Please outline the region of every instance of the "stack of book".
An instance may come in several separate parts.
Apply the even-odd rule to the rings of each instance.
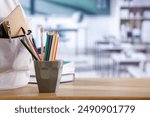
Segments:
[[[75,67],[74,62],[66,61],[64,61],[63,66],[62,74],[61,78],[60,83],[71,82],[75,79]],[[30,79],[29,83],[37,83],[35,75],[35,71],[34,68],[32,68],[30,74]]]
[[[62,73],[61,82],[60,80],[61,84],[63,82],[69,82],[74,80],[75,78],[75,66],[73,62],[68,61],[64,61]]]

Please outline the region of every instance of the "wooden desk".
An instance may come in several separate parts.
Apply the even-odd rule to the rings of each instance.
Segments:
[[[61,83],[60,88],[57,93],[38,93],[37,85],[35,84],[29,84],[28,86],[21,88],[10,90],[0,91],[0,99],[41,99],[46,99],[50,100],[57,99],[81,99],[93,99],[91,100],[98,99],[150,99],[150,79],[125,79],[121,78],[105,79],[104,78],[100,79],[101,78],[97,79],[92,78],[88,79],[76,79],[75,82],[71,83],[62,84]]]

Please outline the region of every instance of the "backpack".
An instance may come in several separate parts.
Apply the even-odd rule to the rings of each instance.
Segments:
[[[28,82],[30,78],[30,71],[32,60],[32,58],[30,54],[22,44],[19,38],[23,38],[22,37],[18,37],[18,38],[11,39],[11,41],[8,39],[4,38],[0,38],[0,90],[6,89],[10,89],[22,87],[28,84]],[[15,9],[15,7],[19,4],[17,0],[1,0],[0,10],[2,7],[3,8],[5,9],[1,10],[0,11],[0,21],[4,20],[2,19],[8,16],[5,15],[9,15],[10,12]],[[4,6],[1,6],[2,5]],[[4,13],[5,12],[7,13]]]

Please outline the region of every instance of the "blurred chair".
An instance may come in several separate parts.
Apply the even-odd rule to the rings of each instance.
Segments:
[[[144,62],[138,67],[128,67],[128,72],[130,75],[130,77],[137,78],[150,78],[150,60],[148,60]]]
[[[95,62],[95,69],[97,72],[98,73],[103,77],[105,76],[107,77],[111,76],[110,77],[113,75],[110,73],[113,73],[109,70],[112,70],[112,61],[110,57],[112,53],[119,53],[123,50],[119,47],[114,45],[114,41],[108,39],[107,37],[107,40],[105,36],[104,40],[96,41],[95,44],[94,54]]]

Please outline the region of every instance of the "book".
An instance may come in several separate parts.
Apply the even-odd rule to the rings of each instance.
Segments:
[[[75,73],[75,67],[74,62],[68,61],[64,61],[63,63],[63,67],[62,74],[68,74],[73,73],[71,74]]]
[[[75,67],[74,62],[66,61],[64,61],[63,67],[62,74],[60,82],[62,83],[69,82],[73,81],[75,78]]]
[[[63,66],[61,78],[60,83],[71,82],[75,79],[75,67],[74,62],[66,61],[64,61]],[[35,74],[34,68],[32,68],[30,72],[30,78],[29,83],[37,83],[36,79]]]
[[[15,37],[24,35],[22,31],[20,31],[21,27],[23,27],[26,33],[27,34],[28,34],[28,30],[30,30],[28,24],[26,20],[22,9],[21,6],[18,5],[4,20],[0,23],[1,26],[2,24],[6,33],[8,32],[7,22],[9,21],[10,25],[11,31],[10,37]]]
[[[75,77],[75,74],[71,74],[73,73],[69,74],[62,74],[61,77],[60,83],[65,83],[74,81]],[[30,77],[29,83],[37,83],[35,76],[33,77],[34,76]]]

